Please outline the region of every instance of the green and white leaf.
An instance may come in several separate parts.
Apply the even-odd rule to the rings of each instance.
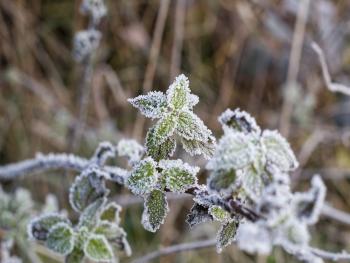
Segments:
[[[178,122],[178,124],[176,128],[176,133],[183,138],[187,140],[192,140],[199,141],[208,142],[209,138],[210,135],[211,137],[211,132],[205,125],[201,119],[191,111],[186,110],[179,113]]]
[[[208,163],[206,167],[210,170],[224,170],[241,169],[252,163],[255,159],[257,154],[257,150],[255,145],[254,145],[252,137],[243,133],[235,132],[231,131],[226,133],[220,140],[213,157]]]
[[[82,212],[88,205],[92,203],[98,199],[107,195],[109,191],[105,188],[105,181],[101,171],[95,167],[94,168],[88,169],[82,172],[79,176],[75,178],[75,180],[70,189],[69,198],[70,203],[73,209],[78,212]]]
[[[135,108],[139,109],[141,113],[145,116],[149,118],[161,118],[165,111],[166,113],[167,105],[167,99],[164,93],[157,91],[152,91],[145,95],[141,95],[132,99],[128,99],[128,103],[129,101]]]
[[[209,208],[209,213],[213,218],[215,220],[224,223],[228,222],[231,218],[230,213],[225,210],[221,207],[216,205],[214,205]]]
[[[54,213],[50,213],[52,214],[45,214],[30,221],[27,231],[28,232],[28,236],[32,239],[43,241],[47,240],[47,236],[51,228],[57,224],[61,223],[65,223],[69,225],[71,225],[70,221],[62,215]]]
[[[65,258],[65,263],[79,263],[83,262],[84,256],[84,252],[83,250],[76,247],[75,247],[73,251]]]
[[[153,126],[148,132],[146,138],[146,149],[147,155],[151,157],[155,160],[157,161],[171,157],[173,155],[176,148],[176,141],[175,139],[170,137],[166,139],[164,143],[160,144],[158,142],[154,134],[155,129]]]
[[[106,240],[113,241],[118,240],[124,237],[126,237],[126,234],[124,230],[118,225],[114,223],[106,222],[108,221],[103,221],[95,228],[94,233],[96,234],[105,236],[108,239]]]
[[[120,215],[119,215],[122,209],[118,204],[114,202],[110,202],[104,207],[103,208],[99,217],[101,221],[105,221],[118,224],[120,223]]]
[[[91,260],[99,262],[109,262],[113,261],[114,257],[112,249],[109,243],[106,238],[102,235],[98,235],[92,234],[88,239],[84,247],[84,252],[87,257]]]
[[[189,214],[187,216],[186,221],[189,225],[191,228],[201,223],[202,223],[214,220],[213,219],[212,215],[209,214],[208,208],[199,204],[195,203],[191,209]]]
[[[100,198],[98,199],[92,203],[86,208],[85,209],[80,216],[78,225],[79,227],[80,228],[84,226],[88,228],[89,229],[93,228],[97,223],[99,220],[99,215],[103,207],[107,200],[105,199],[107,198]]]
[[[160,161],[159,165],[163,170],[161,174],[162,178],[165,179],[166,187],[171,191],[177,193],[184,193],[188,189],[194,187],[197,183],[197,179],[196,175],[199,171],[199,167],[193,167],[187,164],[182,162],[179,158],[178,160],[164,160]]]
[[[158,174],[156,170],[156,164],[153,159],[149,157],[143,160],[137,165],[136,165],[128,178],[127,183],[128,187],[134,194],[139,195],[143,195],[148,193],[152,191],[156,185],[158,180]]]
[[[153,139],[157,146],[163,143],[167,140],[167,139],[173,135],[178,123],[178,116],[174,113],[170,113],[165,115],[164,116],[164,117],[158,121],[154,128],[152,135]]]
[[[237,186],[236,182],[237,178],[237,174],[235,170],[233,169],[231,170],[216,170],[212,171],[212,172],[209,178],[208,177],[207,185],[209,189],[220,193],[224,195],[228,195],[232,193],[236,188]]]
[[[257,201],[259,200],[265,187],[263,180],[263,175],[264,171],[259,171],[252,165],[249,166],[239,171],[239,178],[242,183],[242,186],[245,191],[245,192],[252,200]]]
[[[184,149],[184,150],[192,156],[196,155],[200,155],[203,154],[204,158],[209,159],[212,157],[215,151],[216,144],[215,142],[215,138],[212,136],[210,136],[207,142],[194,140],[187,140],[183,138],[181,138],[181,142]]]
[[[74,232],[72,228],[68,224],[64,223],[59,223],[55,225],[49,230],[49,231],[47,239],[45,243],[46,247],[47,247],[55,252],[56,252],[63,255],[67,255],[73,251],[74,247]]]
[[[167,101],[170,108],[174,110],[181,110],[189,106],[191,99],[191,102],[192,108],[195,103],[195,99],[188,96],[190,96],[189,81],[187,77],[182,74],[177,77],[176,78],[174,82],[172,83],[167,91]]]
[[[227,246],[231,244],[234,240],[236,234],[237,228],[237,223],[234,221],[230,222],[226,222],[228,223],[222,225],[218,233],[217,238],[217,252],[220,253],[221,253],[222,249]]]
[[[277,131],[265,130],[262,135],[261,141],[265,148],[266,159],[268,163],[275,165],[280,171],[285,172],[295,170],[298,166],[298,162],[289,144],[283,136]]]
[[[168,205],[165,194],[163,191],[156,189],[146,196],[144,204],[144,209],[142,217],[142,223],[145,229],[151,232],[155,232],[159,229],[160,225],[164,223],[164,220],[169,210]]]

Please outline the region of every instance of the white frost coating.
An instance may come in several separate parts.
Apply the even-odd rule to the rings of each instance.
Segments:
[[[72,228],[68,224],[64,222],[61,222],[54,225],[54,226],[49,229],[48,235],[48,239],[49,239],[53,232],[60,228],[63,228],[68,229],[69,233],[71,238],[68,241],[69,243],[69,249],[63,253],[62,252],[64,251],[60,251],[60,249],[57,245],[59,244],[49,243],[47,240],[46,244],[50,249],[65,256],[72,252],[72,251],[74,248],[75,234]],[[63,245],[61,239],[61,241],[59,245]],[[67,240],[63,240],[66,241],[67,241]]]
[[[260,127],[257,124],[254,118],[248,113],[237,108],[233,112],[231,109],[227,109],[220,115],[218,119],[223,128],[224,132],[226,132],[234,129],[229,123],[232,121],[236,123],[240,126],[240,130],[236,130],[236,131],[240,131],[246,133],[251,133],[256,135],[260,135],[261,131]]]
[[[93,157],[92,158],[92,162],[96,162],[96,164],[100,166],[105,164],[106,161],[110,158],[116,157],[115,156],[115,147],[109,142],[101,142],[95,152]]]
[[[10,253],[11,248],[12,250],[13,245],[13,241],[12,239],[7,241],[2,241],[0,244],[0,259],[5,263],[22,263],[22,260],[16,256],[12,256]]]
[[[129,139],[123,139],[121,140],[120,140],[117,146],[117,151],[119,156],[124,156],[128,158],[130,164],[133,164],[141,160],[142,156],[144,153],[144,149],[137,141]]]
[[[77,62],[81,62],[87,58],[93,52],[98,48],[101,38],[101,34],[99,31],[92,29],[88,29],[90,30],[85,30],[77,32],[74,38],[74,42],[73,55]]]
[[[217,170],[222,169],[226,170],[235,169],[240,169],[245,167],[254,161],[256,157],[257,153],[256,147],[253,143],[251,137],[240,132],[234,132],[232,131],[227,133],[220,139],[215,153],[212,159],[208,163],[206,167],[209,170]]]
[[[113,251],[108,241],[105,236],[101,235],[94,234],[90,234],[88,239],[85,243],[84,248],[84,255],[86,255],[88,259],[95,261],[102,262],[114,262],[114,256]],[[96,251],[90,251],[89,244],[92,240],[100,240],[104,245],[104,247],[109,255],[110,256],[102,258],[97,254],[101,251],[94,250]],[[90,252],[95,252],[96,254],[94,255]]]
[[[140,95],[134,98],[128,99],[128,102],[132,104],[135,108],[139,109],[141,113],[145,116],[149,118],[155,119],[156,118],[161,118],[163,115],[167,110],[167,101],[166,97],[164,93],[159,91],[152,91],[145,95]]]
[[[320,176],[317,175],[313,177],[311,182],[312,186],[310,190],[306,192],[302,193],[295,193],[293,197],[293,205],[294,213],[299,217],[301,221],[307,224],[314,224],[318,221],[322,208],[324,204],[326,192],[326,188]],[[313,207],[309,207],[311,203]]]
[[[94,25],[95,24],[97,24],[100,20],[102,18],[107,14],[107,9],[105,5],[104,0],[83,0],[83,1],[80,7],[80,11],[84,14],[90,15],[92,17]]]
[[[240,249],[244,250],[250,253],[267,254],[271,253],[272,245],[272,241],[269,233],[264,227],[260,227],[258,222],[254,223],[250,222],[246,222],[241,224],[238,228],[236,237],[237,243]]]
[[[189,102],[191,101],[191,104],[193,108],[193,103],[196,103],[195,98],[192,98],[191,100],[190,96],[191,91],[189,87],[189,81],[187,77],[183,74],[180,74],[180,75],[176,77],[174,82],[170,85],[166,93],[168,105],[171,106],[174,95],[177,88],[177,87],[181,87],[186,93],[186,104],[184,107],[188,108],[189,106]]]
[[[272,165],[278,166],[276,167],[283,172],[287,172],[295,170],[299,165],[299,164],[289,144],[286,140],[278,131],[264,130],[264,131],[261,137],[261,142],[263,146],[263,149],[266,155],[267,162],[268,162]]]
[[[199,97],[197,95],[191,94],[189,96],[188,109],[192,109],[195,105],[197,105],[199,101]]]
[[[199,172],[200,168],[197,166],[191,166],[187,163],[185,163],[180,159],[176,159],[178,160],[161,160],[158,164],[159,167],[166,170],[174,168],[178,168],[183,169],[194,175],[195,175]]]

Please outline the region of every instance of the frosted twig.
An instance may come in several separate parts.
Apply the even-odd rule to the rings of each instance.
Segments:
[[[328,89],[332,92],[339,92],[345,95],[350,96],[350,87],[344,85],[339,83],[332,82],[331,78],[326,61],[325,56],[322,50],[319,45],[315,42],[312,42],[311,45],[312,49],[315,51],[318,56],[319,61],[321,66],[323,78]]]
[[[328,204],[325,204],[322,209],[322,213],[323,215],[332,219],[340,222],[346,224],[350,225],[350,214],[347,213],[339,210],[333,207]]]
[[[309,247],[310,251],[315,255],[324,259],[335,261],[342,260],[350,260],[350,254],[344,251],[337,253],[330,252],[317,248]]]
[[[22,161],[17,163],[0,166],[0,180],[12,180],[20,176],[26,175],[26,174],[42,172],[54,169],[59,169],[79,171],[79,172],[83,170],[89,166],[90,162],[89,160],[70,154],[50,154],[46,155],[38,154],[35,159],[30,159]],[[103,169],[108,173],[112,180],[118,182],[116,183],[124,184],[124,179],[127,173],[127,171],[118,167],[104,166]]]
[[[145,263],[165,255],[186,251],[189,251],[201,249],[215,246],[216,244],[216,240],[211,239],[209,240],[197,241],[189,243],[187,243],[171,246],[164,248],[161,249],[157,251],[152,252],[144,256],[133,261],[131,262],[134,263]]]

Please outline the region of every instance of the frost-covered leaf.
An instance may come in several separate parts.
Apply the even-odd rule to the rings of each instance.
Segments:
[[[106,198],[100,198],[95,201],[96,202],[91,203],[88,207],[86,207],[80,216],[78,226],[80,227],[84,226],[90,229],[95,226],[99,219],[98,216],[101,211],[101,210],[106,202]]]
[[[49,231],[46,242],[45,243],[48,248],[54,251],[63,255],[67,255],[73,251],[74,247],[74,232],[73,230],[68,224],[64,223],[59,223],[55,225],[49,230]]]
[[[223,112],[219,118],[219,122],[222,124],[224,131],[229,130],[231,130],[241,132],[247,134],[251,133],[259,135],[261,131],[259,126],[257,125],[255,120],[251,115],[246,112],[239,109],[237,109],[233,111],[229,109],[228,109],[224,112]]]
[[[153,139],[157,146],[165,142],[169,137],[173,135],[176,128],[178,124],[178,117],[177,115],[173,113],[169,113],[169,114],[164,115],[164,117],[158,121],[154,128],[152,135]]]
[[[235,189],[236,185],[235,186],[237,176],[236,171],[232,169],[233,170],[217,170],[213,171],[208,179],[207,184],[209,189],[218,192],[222,194],[229,194]]]
[[[119,213],[121,212],[122,208],[117,203],[113,202],[112,202],[103,207],[103,208],[100,215],[100,220],[109,222],[119,224],[120,220]]]
[[[182,145],[185,151],[191,155],[191,156],[203,154],[204,158],[209,159],[212,157],[215,151],[215,147],[216,145],[214,136],[210,136],[206,142],[202,141],[192,140],[186,140],[185,138],[181,138]]]
[[[129,139],[124,139],[120,140],[117,146],[118,157],[119,156],[127,157],[130,163],[132,164],[137,162],[140,161],[144,152],[144,149],[137,141]]]
[[[180,136],[187,140],[191,140],[207,142],[209,139],[210,134],[211,136],[211,131],[208,129],[200,118],[192,112],[187,110],[179,113],[178,122],[178,124],[176,128],[176,133]]]
[[[314,176],[312,179],[312,185],[311,189],[307,192],[303,193],[295,193],[293,196],[293,208],[297,218],[301,221],[307,224],[315,224],[317,221],[321,212],[322,206],[323,208],[326,192],[326,188],[322,180],[319,176]]]
[[[162,174],[162,178],[165,179],[166,186],[170,191],[178,193],[184,193],[187,189],[191,188],[197,184],[197,179],[196,175],[199,171],[199,167],[193,167],[187,164],[188,163],[184,163],[179,159],[177,160],[163,160],[159,163],[159,167],[163,168]]]
[[[109,241],[115,241],[122,238],[123,237],[127,236],[126,235],[125,231],[118,225],[114,223],[106,222],[108,221],[103,221],[95,228],[94,233],[97,234],[105,236]]]
[[[98,199],[107,195],[108,191],[105,186],[104,177],[102,173],[98,168],[94,167],[95,168],[88,169],[82,172],[75,180],[70,189],[69,198],[70,203],[73,209],[78,212],[82,212],[88,205],[92,203]]]
[[[189,95],[190,95],[189,82],[188,78],[184,75],[182,74],[177,77],[176,77],[175,81],[171,84],[167,92],[167,98],[168,104],[172,109],[177,110],[181,110],[189,104],[190,100]],[[191,101],[192,106],[196,100],[192,96]]]
[[[214,205],[210,207],[209,210],[210,215],[212,216],[214,220],[221,222],[228,222],[231,218],[230,213],[225,210],[221,207],[216,205]]]
[[[275,131],[265,130],[262,135],[262,142],[266,149],[266,158],[267,162],[277,166],[277,168],[284,172],[291,171],[298,167],[298,163],[294,154],[288,142],[282,136],[279,132]]]
[[[189,225],[191,228],[197,225],[198,224],[213,220],[213,217],[210,215],[207,207],[195,203],[191,209],[190,212],[191,213],[187,215],[186,221]]]
[[[106,238],[102,235],[96,235],[92,234],[88,239],[85,245],[84,250],[85,255],[91,260],[101,262],[109,262],[113,260],[114,256],[111,248]]]
[[[217,238],[217,245],[216,245],[218,253],[221,253],[222,249],[227,246],[231,244],[234,240],[236,233],[237,227],[237,223],[234,221],[230,221],[232,222],[227,222],[227,223],[222,225],[218,233]]]
[[[198,105],[199,99],[199,97],[197,95],[191,94],[189,96],[188,109],[192,109],[197,103]]]
[[[156,170],[156,164],[153,160],[152,158],[147,158],[143,160],[142,160],[139,164],[135,166],[131,174],[128,179],[127,183],[129,188],[134,194],[138,195],[142,195],[148,193],[154,188],[157,183],[158,178],[158,174]]]
[[[83,261],[84,255],[84,251],[76,247],[75,247],[73,251],[66,257],[65,262],[66,263],[81,263]]]
[[[128,100],[135,108],[139,109],[141,113],[145,116],[149,118],[161,118],[164,113],[166,112],[167,104],[167,99],[165,95],[161,92],[157,91],[152,91],[145,95],[141,95],[132,99],[128,99]]]
[[[282,232],[281,233],[285,236],[281,238],[286,238],[289,242],[300,245],[306,245],[309,243],[310,239],[310,235],[306,224],[299,221],[297,220],[291,219],[284,225],[283,229],[284,228]]]
[[[221,138],[214,154],[213,158],[209,161],[207,165],[207,169],[212,170],[229,170],[233,169],[237,170],[245,167],[254,161],[257,153],[256,148],[252,141],[251,137],[242,133],[234,132],[228,132]]]
[[[28,225],[28,236],[31,238],[41,241],[45,241],[47,238],[49,232],[52,227],[59,223],[65,223],[69,225],[70,225],[70,221],[66,218],[64,216],[57,214],[53,213],[51,214],[45,214],[32,220]]]
[[[242,170],[239,174],[240,181],[242,182],[242,186],[246,193],[251,199],[255,201],[258,200],[262,193],[264,188],[264,184],[262,176],[262,171],[257,171],[252,164]]]
[[[155,160],[158,161],[164,159],[166,159],[172,156],[176,148],[176,140],[170,137],[166,139],[164,143],[160,144],[158,143],[154,134],[154,132],[155,128],[153,126],[148,132],[146,138],[146,149],[147,155],[151,157]]]
[[[144,209],[142,217],[142,223],[145,229],[151,232],[156,232],[159,228],[161,224],[163,224],[164,220],[169,209],[165,194],[162,190],[155,189],[145,198]]]
[[[246,222],[242,224],[241,223],[237,231],[237,243],[239,248],[249,253],[268,254],[271,252],[272,246],[272,242],[270,234],[266,228],[262,225],[258,223]]]

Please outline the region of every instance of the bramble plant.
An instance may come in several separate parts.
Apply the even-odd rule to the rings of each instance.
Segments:
[[[188,78],[180,74],[170,86],[166,93],[154,92],[128,100],[147,117],[159,120],[148,131],[144,147],[134,140],[124,139],[115,146],[107,142],[101,143],[92,158],[88,160],[72,155],[40,155],[35,159],[0,167],[0,178],[12,178],[30,172],[55,168],[73,169],[82,172],[76,178],[70,189],[69,199],[71,207],[79,214],[79,222],[74,226],[68,218],[58,214],[45,214],[33,219],[28,226],[29,237],[50,249],[66,257],[66,262],[80,262],[85,258],[98,262],[114,262],[118,260],[120,250],[130,256],[131,251],[119,218],[121,207],[107,199],[109,191],[106,187],[106,181],[112,181],[125,186],[134,194],[144,199],[144,209],[141,222],[146,230],[156,232],[164,221],[169,210],[166,193],[171,192],[179,194],[187,193],[193,195],[194,205],[186,219],[191,228],[205,221],[218,221],[221,225],[217,235],[217,252],[234,242],[242,249],[250,253],[269,254],[273,246],[280,246],[303,262],[322,262],[323,253],[309,245],[310,237],[308,226],[316,224],[325,199],[326,189],[319,175],[312,178],[310,191],[293,193],[290,188],[289,173],[299,167],[296,158],[288,143],[277,131],[261,130],[252,117],[247,113],[238,109],[233,111],[228,109],[219,117],[224,133],[217,144],[211,132],[193,111],[193,107],[198,103],[198,96],[191,94]],[[172,160],[178,140],[190,155],[197,154],[209,159],[206,168],[210,174],[206,185],[198,184],[197,175],[200,169],[179,159]],[[127,157],[130,170],[106,165],[106,161],[116,156]],[[337,259],[339,254],[329,254],[333,259]]]

